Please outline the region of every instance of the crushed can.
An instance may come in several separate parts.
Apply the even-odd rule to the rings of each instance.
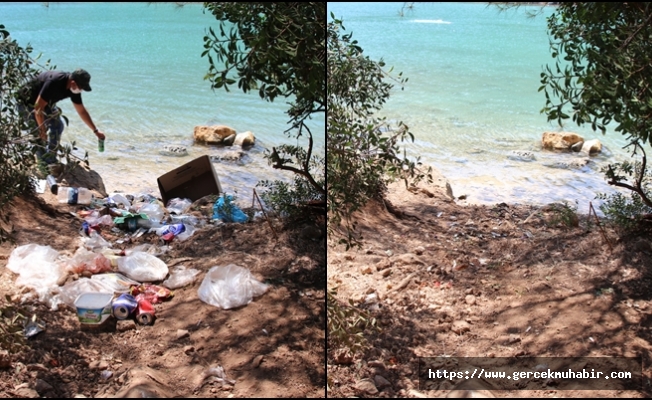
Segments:
[[[120,320],[124,320],[130,317],[136,310],[138,306],[138,301],[132,295],[124,293],[114,300],[112,306],[113,315],[116,319]]]
[[[155,311],[153,306],[142,294],[135,297],[138,303],[135,317],[137,322],[142,325],[149,325],[153,324],[155,316]]]

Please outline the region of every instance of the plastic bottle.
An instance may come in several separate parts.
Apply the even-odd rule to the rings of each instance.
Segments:
[[[57,195],[58,191],[58,184],[56,178],[52,175],[47,175],[46,180],[48,186],[49,186],[51,193]]]
[[[59,203],[76,204],[90,204],[93,197],[91,192],[86,188],[81,187],[79,188],[63,187],[59,187],[57,195],[58,201]]]
[[[175,224],[171,225],[165,225],[159,228],[154,229],[154,232],[159,236],[163,236],[169,233],[171,233],[175,236],[176,236],[185,231],[186,227],[182,224]]]

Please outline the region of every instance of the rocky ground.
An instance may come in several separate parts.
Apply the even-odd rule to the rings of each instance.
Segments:
[[[328,248],[327,286],[337,288],[339,301],[353,305],[377,320],[379,331],[367,330],[365,335],[369,345],[364,351],[351,354],[330,342],[327,355],[328,397],[649,397],[652,393],[650,385],[652,288],[652,245],[649,233],[620,237],[611,228],[599,229],[595,217],[587,218],[588,207],[577,215],[554,206],[537,207],[502,204],[491,206],[459,205],[446,194],[445,180],[440,178],[437,184],[407,190],[398,183],[390,187],[387,203],[371,203],[355,218],[364,241],[362,248],[347,251],[332,240]],[[448,357],[524,358],[531,357],[639,357],[643,360],[640,390],[579,390],[572,382],[546,381],[521,382],[520,386],[507,388],[499,381],[482,380],[472,388],[463,380],[433,382],[430,391],[419,387],[418,370],[419,357]]]
[[[273,230],[265,219],[243,224],[206,225],[184,242],[172,241],[170,250],[160,257],[169,267],[181,265],[203,271],[194,284],[174,291],[174,296],[169,300],[155,305],[156,319],[152,326],[139,325],[130,320],[118,322],[115,330],[106,332],[82,331],[75,311],[65,306],[54,312],[34,299],[20,303],[27,293],[14,285],[16,276],[5,267],[10,254],[17,246],[31,243],[50,246],[63,254],[72,254],[79,246],[81,219],[74,215],[84,207],[58,204],[53,194],[45,192],[36,199],[17,199],[12,207],[4,212],[13,228],[14,243],[6,242],[0,246],[0,309],[17,306],[28,317],[45,324],[45,330],[29,340],[15,353],[0,352],[0,397],[325,397],[325,383],[325,238],[309,224],[284,227],[281,221],[272,218]],[[212,267],[231,263],[248,268],[256,278],[271,285],[267,292],[247,305],[235,309],[223,310],[198,300],[197,290],[207,270]],[[119,249],[128,249],[142,243],[163,244],[160,238],[153,233],[136,238],[106,230],[102,235]],[[195,215],[212,216],[211,205],[199,202],[192,208]]]

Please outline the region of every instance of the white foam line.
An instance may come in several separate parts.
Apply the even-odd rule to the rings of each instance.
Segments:
[[[442,24],[450,24],[452,23],[448,21],[444,21],[440,19],[436,19],[438,20],[413,20],[412,22],[421,23],[425,23]]]

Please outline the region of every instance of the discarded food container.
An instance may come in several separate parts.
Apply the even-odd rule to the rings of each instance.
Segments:
[[[140,294],[136,298],[138,302],[138,305],[136,313],[136,321],[142,325],[151,325],[154,321],[155,315],[155,311],[153,306],[150,302],[145,299],[144,295]]]
[[[113,297],[113,293],[81,293],[75,301],[75,306],[77,310],[77,315],[80,323],[90,325],[98,325],[106,321],[111,314],[111,301]]]
[[[124,320],[130,317],[138,307],[138,302],[131,294],[123,293],[116,299],[112,302],[113,315],[116,319],[120,320]]]
[[[217,175],[208,155],[204,155],[181,166],[159,177],[157,180],[162,199],[164,204],[168,204],[169,200],[175,198],[182,198],[194,201],[211,194],[218,195],[223,192]]]

